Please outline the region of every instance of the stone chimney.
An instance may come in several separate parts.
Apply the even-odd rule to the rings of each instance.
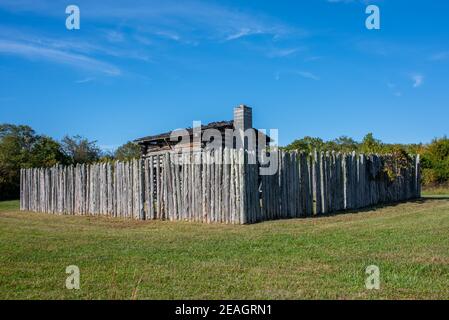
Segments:
[[[252,122],[252,108],[249,107],[245,105],[241,105],[235,108],[234,109],[234,128],[237,129],[241,129],[244,131],[248,129],[253,127]]]

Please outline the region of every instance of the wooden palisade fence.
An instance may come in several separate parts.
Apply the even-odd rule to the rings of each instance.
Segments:
[[[385,158],[377,155],[318,153],[311,155],[303,153],[278,151],[279,170],[274,175],[260,176],[258,164],[248,164],[248,155],[242,150],[224,149],[182,155],[167,153],[128,162],[114,162],[65,166],[60,165],[50,168],[21,169],[20,210],[71,215],[93,215],[131,218],[143,220],[159,219],[240,224],[276,219],[314,216],[335,212],[366,207],[378,204],[402,201],[420,197],[419,157],[414,157],[406,167],[394,168],[395,176],[389,179],[384,169]]]

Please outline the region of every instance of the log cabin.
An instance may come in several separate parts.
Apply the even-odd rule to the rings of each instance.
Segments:
[[[217,130],[221,133],[223,146],[235,148],[240,145],[234,140],[238,137],[234,136],[229,137],[227,133],[230,131],[237,132],[241,130],[245,131],[249,129],[254,129],[256,140],[256,144],[259,149],[267,147],[271,141],[270,137],[258,130],[253,128],[252,117],[252,108],[245,105],[240,105],[234,109],[234,120],[213,122],[205,125],[201,125],[201,138],[198,137],[199,129],[187,128],[183,131],[182,137],[180,136],[178,140],[171,139],[171,134],[177,130],[145,137],[133,141],[141,147],[141,154],[143,158],[153,155],[164,153],[181,148],[191,148],[190,150],[204,149],[207,145],[208,141],[204,141],[203,133],[209,129],[213,129]],[[248,148],[246,140],[245,143],[240,144],[244,149]],[[228,139],[233,139],[232,143]],[[184,135],[188,135],[188,140],[187,137]]]

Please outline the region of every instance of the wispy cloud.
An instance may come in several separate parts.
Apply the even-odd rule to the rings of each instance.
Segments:
[[[378,40],[370,39],[362,39],[357,37],[349,41],[354,43],[354,47],[358,50],[364,53],[369,54],[380,56],[386,58],[408,58],[420,56],[424,54],[422,47],[421,47],[409,42],[403,42],[399,40],[394,41],[377,39]]]
[[[179,41],[181,40],[181,36],[175,32],[166,30],[159,30],[154,33],[157,35],[174,41]]]
[[[73,53],[37,45],[15,41],[5,40],[0,39],[0,53],[13,55],[32,60],[40,59],[55,63],[67,65],[78,68],[80,68],[102,73],[107,75],[114,76],[120,75],[121,73],[120,69],[108,63],[80,54]]]
[[[98,23],[120,21],[121,25],[125,25],[135,30],[142,27],[153,30],[173,40],[178,40],[185,38],[198,38],[195,40],[234,40],[256,34],[267,35],[278,39],[289,34],[304,35],[305,31],[294,28],[265,15],[259,13],[247,12],[206,1],[190,0],[184,0],[181,5],[176,0],[113,0],[105,2],[100,1],[78,0],[77,5],[82,8],[81,12],[83,19],[94,20]],[[2,0],[0,8],[12,11],[29,11],[41,15],[59,17],[66,1],[60,0]],[[169,33],[157,30],[170,30]],[[188,41],[195,43],[194,39]]]
[[[389,89],[395,89],[396,88],[396,84],[391,82],[387,82],[387,85]]]
[[[95,80],[95,78],[91,77],[87,77],[89,78],[86,78],[75,81],[75,83],[80,84],[91,82]]]
[[[402,92],[398,89],[398,87],[395,83],[389,82],[387,82],[387,86],[393,94],[393,95],[397,97],[401,97],[402,96]]]
[[[411,78],[413,82],[413,88],[417,88],[421,86],[423,86],[422,85],[424,81],[424,76],[420,74],[415,74],[411,76]]]
[[[234,40],[250,35],[259,34],[260,32],[261,31],[253,30],[252,30],[248,28],[244,28],[240,30],[239,30],[235,33],[229,34],[226,38],[227,41]]]
[[[310,56],[312,57],[308,57],[304,59],[304,62],[310,62],[317,61],[323,59],[323,57],[319,56]]]
[[[208,44],[228,46],[240,46],[243,50],[254,52],[263,57],[272,58],[283,58],[295,56],[305,48],[304,41],[309,35],[308,31],[286,23],[266,14],[237,6],[229,6],[210,1],[184,0],[182,5],[173,0],[112,0],[107,2],[82,0],[76,1],[81,10],[82,23],[80,32],[69,32],[64,29],[57,31],[50,30],[45,27],[34,29],[26,29],[26,25],[18,27],[14,36],[7,30],[3,33],[0,25],[0,38],[3,42],[0,53],[14,54],[29,59],[39,59],[96,71],[109,75],[128,74],[134,66],[126,60],[135,60],[153,63],[158,63],[167,59],[179,61],[179,46],[195,46],[199,44]],[[1,0],[0,9],[15,12],[21,12],[58,20],[64,16],[65,0]],[[83,33],[82,37],[77,36],[90,25],[89,33]],[[304,75],[312,79],[317,79],[312,75]],[[28,52],[34,52],[35,58]],[[85,77],[92,75],[88,73]]]
[[[286,74],[299,76],[303,78],[311,80],[318,81],[320,80],[320,77],[308,71],[296,70],[290,70],[286,71],[280,71],[276,72],[275,76],[275,80],[280,80],[282,74]]]
[[[429,58],[429,60],[434,61],[440,61],[449,59],[449,51],[443,51],[445,52],[440,52],[432,54]]]
[[[314,74],[310,72],[304,71],[298,71],[295,73],[302,77],[308,79],[314,80],[316,81],[320,80],[320,78]]]
[[[63,50],[72,51],[89,55],[92,54],[99,54],[117,57],[145,60],[150,59],[145,55],[140,53],[135,47],[129,48],[125,47],[122,42],[125,40],[125,36],[122,32],[114,30],[95,29],[89,33],[89,36],[80,38],[72,35],[74,33],[65,33],[64,36],[59,35],[49,36],[47,32],[40,32],[36,30],[23,27],[11,27],[0,25],[0,39],[18,41],[35,45],[43,46],[59,50]]]
[[[287,48],[283,49],[277,48],[272,48],[267,54],[267,56],[271,58],[278,58],[285,57],[293,55],[298,52],[304,50],[303,48]]]
[[[108,41],[115,43],[119,42],[123,42],[125,39],[125,37],[123,33],[115,30],[107,30],[106,33],[106,37]]]

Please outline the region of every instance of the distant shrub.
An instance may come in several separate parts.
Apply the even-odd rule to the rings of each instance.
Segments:
[[[423,179],[423,183],[426,184],[444,183],[449,181],[449,139],[446,137],[438,139],[434,139],[431,144],[429,144],[423,153],[422,157]]]
[[[434,169],[430,168],[423,168],[422,171],[422,175],[421,180],[422,178],[422,183],[426,186],[432,186],[438,184],[438,177]]]

